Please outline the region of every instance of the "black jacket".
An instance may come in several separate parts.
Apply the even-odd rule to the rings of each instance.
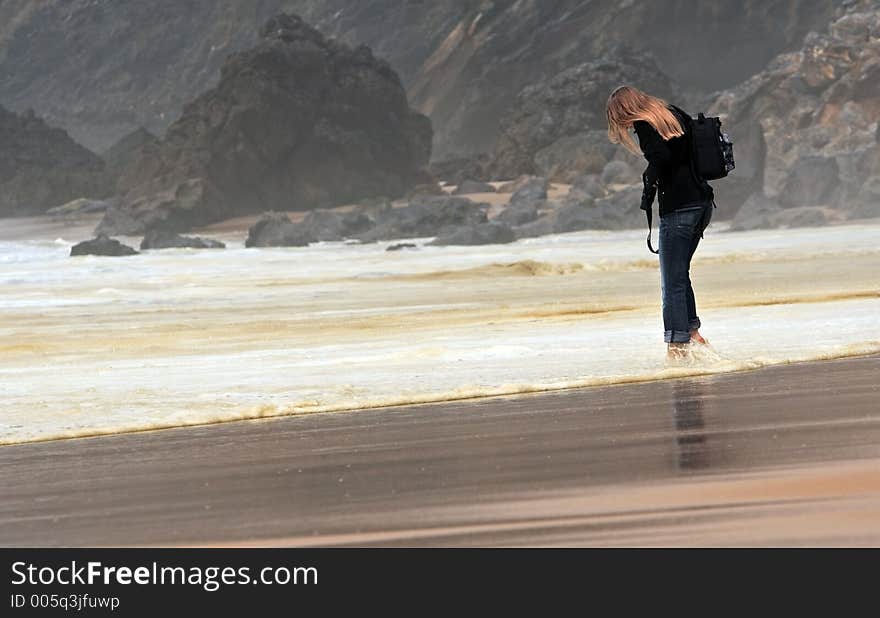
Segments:
[[[650,208],[654,198],[654,191],[659,192],[659,208],[661,216],[674,210],[699,203],[705,203],[713,198],[712,189],[706,181],[698,181],[691,169],[691,160],[689,115],[678,107],[670,106],[679,118],[685,131],[685,135],[664,140],[652,125],[645,121],[634,121],[633,127],[638,137],[640,146],[648,165],[643,175],[645,189],[642,206]]]

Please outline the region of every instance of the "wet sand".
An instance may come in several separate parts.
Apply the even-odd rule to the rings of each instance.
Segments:
[[[505,398],[325,414],[0,447],[0,544],[17,546],[94,545],[315,545],[476,546],[561,545],[567,546],[624,545],[880,545],[880,356],[771,367],[749,372]]]

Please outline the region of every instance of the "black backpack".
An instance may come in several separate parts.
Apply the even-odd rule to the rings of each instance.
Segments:
[[[696,176],[704,180],[714,180],[726,177],[735,167],[733,151],[733,143],[726,132],[722,131],[720,118],[716,117],[706,117],[703,113],[699,113],[697,119],[690,119],[692,139],[692,159]]]
[[[735,167],[733,151],[733,143],[728,134],[722,131],[722,123],[718,117],[707,117],[701,111],[695,119],[678,107],[672,106],[678,113],[681,118],[687,122],[691,139],[691,171],[696,181],[705,188],[714,208],[714,193],[707,181],[726,177]],[[651,242],[652,213],[650,206],[645,209],[648,222],[649,232],[647,242],[649,250],[656,254]]]

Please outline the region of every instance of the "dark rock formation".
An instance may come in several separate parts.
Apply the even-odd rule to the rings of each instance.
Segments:
[[[285,213],[268,213],[250,227],[245,244],[246,247],[302,247],[316,241],[302,226],[293,223]]]
[[[71,257],[88,255],[109,256],[126,256],[139,254],[136,250],[116,240],[101,234],[94,239],[78,243],[71,248]]]
[[[102,233],[110,235],[139,235],[151,229],[174,231],[186,230],[226,217],[234,216],[235,212],[229,204],[213,185],[201,178],[194,178],[174,184],[171,189],[149,194],[143,197],[133,197],[110,207],[96,229],[96,233]]]
[[[625,40],[656,57],[661,68],[684,86],[707,92],[729,87],[760,70],[777,53],[795,48],[808,31],[822,29],[840,0],[777,0],[743,3],[708,0],[659,0],[650,2],[562,0],[438,0],[415,3],[396,0],[187,0],[152,0],[148,2],[100,2],[93,0],[5,0],[0,9],[0,99],[18,110],[33,106],[53,124],[68,128],[77,140],[99,151],[141,125],[158,135],[178,117],[186,102],[215,84],[225,56],[255,45],[258,26],[281,10],[294,10],[325,33],[352,44],[367,44],[400,73],[416,108],[430,115],[438,131],[437,150],[439,155],[492,151],[498,134],[498,121],[521,88],[590,58],[605,56],[614,43]]]
[[[533,202],[520,202],[508,204],[502,212],[493,219],[493,221],[504,223],[513,226],[517,226],[529,223],[538,218],[539,212],[539,207],[546,202],[540,201],[535,201]]]
[[[853,217],[864,216],[860,208],[866,195],[863,188],[871,177],[880,174],[880,152],[876,132],[880,110],[880,8],[873,2],[850,2],[847,9],[820,34],[812,33],[805,38],[801,50],[777,56],[766,69],[738,86],[719,94],[711,110],[723,114],[725,126],[735,140],[737,167],[732,176],[715,184],[719,212],[733,212],[754,193],[758,201],[764,196],[786,208],[831,207]],[[800,220],[820,222],[818,211],[805,211]],[[741,230],[754,205],[745,203],[750,207],[735,226]],[[775,217],[773,225],[786,225],[787,217]]]
[[[605,166],[600,176],[599,181],[602,185],[626,185],[637,184],[641,182],[641,174],[642,170],[637,170],[634,166],[622,161],[614,160],[616,161],[609,161]]]
[[[15,114],[0,106],[0,216],[18,216],[43,214],[49,209],[79,198],[102,198],[108,194],[102,161],[99,157],[73,141],[64,130],[50,127],[33,113]]]
[[[518,96],[512,110],[501,122],[501,134],[489,170],[494,177],[509,177],[518,174],[538,173],[561,182],[569,182],[582,173],[601,173],[610,159],[616,156],[637,159],[621,148],[608,142],[606,131],[605,104],[609,93],[620,84],[632,83],[658,96],[670,98],[675,91],[675,86],[650,58],[618,49],[606,58],[581,64],[527,87]]]
[[[632,229],[644,224],[644,217],[640,208],[641,187],[628,187],[597,199],[586,197],[580,194],[572,194],[554,209],[532,222],[515,228],[515,232],[518,238],[525,238],[557,233],[573,232],[588,229],[611,230]]]
[[[417,238],[437,236],[462,226],[471,226],[487,222],[488,205],[475,203],[463,197],[451,197],[420,196],[415,198],[405,207],[384,209],[377,213],[375,226],[358,237],[364,242],[372,242],[408,238]]]
[[[464,226],[440,235],[428,244],[434,246],[463,246],[497,244],[506,244],[516,240],[516,236],[512,228],[505,223],[493,222]]]
[[[385,251],[391,251],[391,252],[404,250],[405,249],[413,249],[417,248],[417,245],[413,243],[398,243],[387,246]]]
[[[526,181],[519,184],[510,199],[510,205],[532,204],[546,200],[548,195],[549,183],[545,178],[536,177],[527,179]]]
[[[468,180],[489,180],[486,168],[490,160],[490,155],[483,153],[464,157],[458,157],[432,162],[429,167],[430,173],[441,180],[456,185]]]
[[[739,209],[731,224],[730,231],[743,231],[757,229],[766,229],[775,227],[776,218],[782,209],[777,202],[759,193],[751,195]]]
[[[414,65],[424,58],[413,76],[403,68],[411,99],[417,108],[430,115],[438,132],[435,147],[438,155],[491,151],[499,136],[498,118],[503,117],[520,89],[591,58],[610,57],[613,46],[622,40],[655,57],[662,70],[690,91],[709,92],[733,85],[764,67],[775,54],[793,48],[807,32],[824,26],[838,3],[831,0],[790,0],[759,3],[721,3],[711,0],[668,0],[645,2],[563,0],[526,2],[513,0],[445,0],[430,3],[432,10],[422,27],[413,11],[409,19],[389,0],[384,1],[385,17],[399,15],[393,34],[408,42],[406,46],[390,44],[375,23],[380,18],[369,10],[378,8],[374,2],[362,2],[339,20],[328,20],[327,27],[350,36],[369,37],[383,51],[387,49],[393,65]],[[355,14],[371,26],[350,23]],[[424,35],[419,39],[405,36],[414,30]],[[567,157],[553,152],[553,159],[563,163]],[[541,171],[559,177],[548,166]],[[566,145],[562,139],[547,146]],[[579,146],[573,152],[585,152]]]
[[[469,179],[461,182],[453,192],[453,195],[461,195],[481,193],[495,193],[496,191],[495,187],[488,183],[475,180]]]
[[[102,154],[102,158],[105,162],[107,175],[114,190],[123,190],[138,181],[136,179],[150,174],[151,170],[145,170],[143,166],[150,166],[153,174],[158,163],[159,139],[147,130],[141,127],[124,136]]]
[[[816,206],[805,206],[784,208],[770,198],[757,193],[751,196],[741,207],[731,224],[730,231],[742,231],[762,229],[805,227],[820,227],[831,223],[836,217],[829,217],[829,210],[825,208]]]
[[[571,191],[586,197],[590,197],[594,198],[604,196],[606,192],[606,188],[597,174],[584,174],[575,178],[572,184]]]
[[[387,64],[375,58],[366,46],[353,49],[326,38],[296,16],[283,14],[272,19],[261,29],[261,42],[254,49],[231,56],[223,66],[219,84],[187,106],[181,118],[171,126],[159,147],[158,158],[131,167],[144,170],[143,176],[127,178],[127,200],[121,208],[129,217],[113,217],[132,226],[120,228],[106,223],[102,229],[133,234],[153,226],[148,219],[161,219],[163,227],[179,232],[229,216],[263,211],[332,206],[371,196],[399,197],[425,177],[423,169],[430,157],[431,131],[429,119],[410,110],[398,77]],[[167,199],[185,184],[195,183],[203,188],[197,202],[180,205]],[[152,204],[164,213],[150,213],[145,205]]]
[[[148,250],[178,248],[209,249],[220,249],[225,248],[225,244],[215,240],[198,237],[191,237],[179,235],[172,232],[160,230],[149,230],[144,237],[140,245],[140,250]]]

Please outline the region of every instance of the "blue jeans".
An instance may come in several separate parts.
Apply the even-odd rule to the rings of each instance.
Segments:
[[[701,323],[696,311],[695,299],[689,273],[691,259],[712,216],[713,203],[706,203],[686,207],[661,216],[659,228],[661,282],[664,331],[664,340],[668,343],[685,343],[690,341],[690,331],[700,328]]]

